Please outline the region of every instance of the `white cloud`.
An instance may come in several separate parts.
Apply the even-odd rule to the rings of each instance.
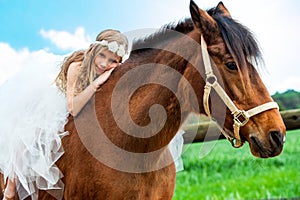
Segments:
[[[0,43],[0,54],[6,56],[3,56],[0,60],[0,85],[9,77],[10,77],[19,70],[20,66],[24,56],[28,50],[26,49],[20,50],[22,51],[17,52],[8,45],[9,44],[4,43]]]
[[[47,51],[47,50],[43,49],[36,51],[31,52],[26,48],[19,50],[18,51],[14,49],[9,45],[5,43],[0,43],[0,54],[6,56],[1,57],[0,62],[0,85],[2,85],[6,80],[10,78],[20,70],[26,70],[30,68],[32,69],[36,69],[38,72],[34,73],[38,76],[39,72],[43,72],[44,69],[53,69],[53,71],[57,71],[59,65],[63,60],[64,56],[60,55],[56,55]]]
[[[40,30],[40,34],[41,34],[43,38],[48,39],[59,48],[63,50],[69,50],[73,51],[89,47],[88,46],[91,42],[91,38],[89,35],[85,34],[85,29],[82,27],[77,27],[74,33],[70,33],[65,31],[49,30],[47,31],[43,29]]]
[[[280,91],[285,91],[287,89],[297,89],[297,91],[300,91],[300,80],[298,75],[298,77],[294,76],[291,76],[287,78],[283,83],[280,89]]]
[[[20,50],[16,50],[6,43],[0,43],[0,55],[6,55],[0,58],[0,85],[2,85],[6,80],[10,78],[19,71],[29,69],[42,70],[38,72],[43,73],[43,70],[50,69],[56,69],[63,60],[66,55],[56,55],[52,53],[46,48],[35,51],[29,51],[28,47]],[[42,29],[40,33],[44,38],[49,39],[53,43],[59,48],[63,50],[75,51],[76,50],[87,48],[91,40],[89,35],[85,33],[84,27],[77,27],[74,33],[70,33],[65,31],[61,31],[51,30],[46,31]]]

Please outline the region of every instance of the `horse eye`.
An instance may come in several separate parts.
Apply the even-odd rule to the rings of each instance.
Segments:
[[[230,62],[225,64],[228,69],[231,70],[238,70],[238,69],[235,62]]]

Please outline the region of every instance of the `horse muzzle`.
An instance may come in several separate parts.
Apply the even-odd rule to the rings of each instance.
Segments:
[[[267,140],[266,139],[262,139],[255,134],[250,134],[248,142],[249,142],[251,152],[254,156],[262,158],[274,157],[278,155],[282,152],[285,139],[285,133],[281,133],[283,132],[279,130],[271,130],[266,134]]]

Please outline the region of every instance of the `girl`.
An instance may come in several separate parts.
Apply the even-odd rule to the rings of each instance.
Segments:
[[[13,199],[17,190],[20,200],[29,196],[33,199],[37,199],[38,189],[46,190],[58,199],[62,199],[63,189],[63,184],[60,179],[63,175],[54,163],[63,155],[63,149],[61,145],[61,138],[69,133],[63,131],[69,114],[76,116],[97,90],[109,77],[112,72],[122,61],[123,56],[127,53],[128,42],[126,37],[118,31],[114,30],[105,30],[97,35],[97,42],[91,45],[87,51],[76,51],[70,56],[66,58],[62,65],[61,70],[55,80],[57,88],[52,83],[50,74],[53,74],[53,69],[26,69],[17,75],[14,80],[10,80],[1,87],[0,94],[0,112],[3,116],[0,121],[0,145],[2,150],[0,156],[0,171],[3,175],[6,186],[3,199]],[[40,74],[36,77],[32,78],[32,74]],[[58,87],[63,93],[59,92]]]

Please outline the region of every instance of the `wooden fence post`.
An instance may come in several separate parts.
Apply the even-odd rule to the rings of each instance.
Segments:
[[[298,129],[300,128],[300,109],[292,109],[294,110],[290,110],[282,111],[280,112],[286,126],[287,130],[291,130]]]
[[[222,139],[224,139],[214,122],[205,121],[198,124],[188,124],[183,126],[182,128],[185,132],[185,134],[183,135],[185,143],[191,143],[207,141]],[[294,109],[292,110],[282,111],[280,112],[287,129],[288,130],[300,129],[300,109]],[[209,128],[211,134],[206,136],[208,129]]]

